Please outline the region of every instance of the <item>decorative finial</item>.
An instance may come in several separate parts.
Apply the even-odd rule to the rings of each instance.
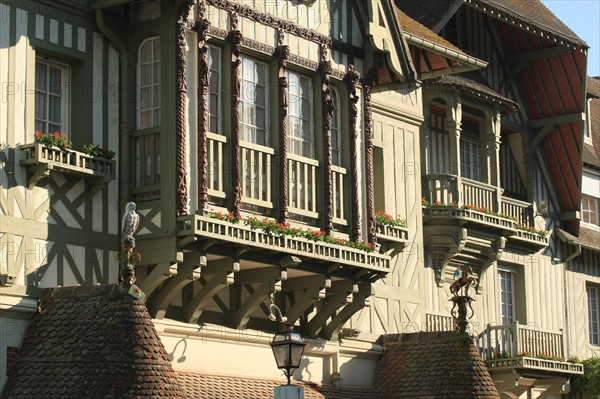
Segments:
[[[454,296],[449,300],[453,302],[451,313],[456,321],[457,331],[462,334],[466,333],[468,324],[468,319],[472,318],[474,314],[472,303],[476,300],[469,296],[469,287],[476,282],[476,278],[471,275],[473,272],[470,266],[464,265],[457,268],[454,273],[455,280],[450,286],[450,291]],[[467,307],[471,309],[471,315],[469,318],[468,314]],[[455,308],[458,307],[458,314],[455,313]],[[462,289],[462,295],[460,295]]]
[[[139,216],[136,212],[136,204],[133,202],[128,202],[122,218],[122,223],[121,238],[122,250],[115,255],[115,259],[119,262],[119,285],[130,295],[139,300],[143,300],[146,296],[137,285],[135,285],[136,280],[135,273],[135,265],[141,261],[141,255],[135,249],[136,244],[134,235],[139,225]]]

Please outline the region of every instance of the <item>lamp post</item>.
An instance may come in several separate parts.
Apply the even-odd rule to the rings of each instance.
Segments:
[[[306,344],[299,333],[293,331],[293,325],[284,322],[282,331],[275,334],[270,344],[277,364],[277,368],[284,370],[287,377],[287,385],[290,385],[290,381],[293,370],[299,368],[303,353]]]

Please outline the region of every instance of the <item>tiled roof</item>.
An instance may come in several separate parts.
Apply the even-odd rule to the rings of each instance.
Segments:
[[[440,22],[447,18],[447,14],[451,13],[457,9],[465,0],[394,0],[396,6],[404,11],[409,16],[430,29],[434,29]]]
[[[473,0],[474,3],[478,3],[505,13],[515,19],[535,26],[547,32],[558,36],[579,45],[587,45],[577,35],[538,0]],[[465,0],[395,0],[396,5],[411,17],[431,29],[437,30],[439,24],[450,17]]]
[[[187,398],[208,399],[256,399],[273,398],[274,386],[285,385],[285,381],[265,380],[240,377],[207,375],[188,372],[177,372],[180,384]],[[305,386],[305,399],[382,399],[381,395],[372,388],[356,388],[348,387],[336,388],[332,386],[316,385],[305,384],[294,382],[294,385]]]
[[[476,71],[470,71],[462,74],[443,76],[432,79],[425,82],[425,85],[446,86],[450,86],[469,91],[477,95],[486,97],[492,101],[498,102],[504,105],[509,113],[517,111],[519,107],[517,103],[510,99],[505,97],[491,89],[486,83],[484,79],[480,73]]]
[[[121,295],[116,285],[61,287],[44,290],[40,300],[40,309],[28,327],[19,351],[18,359],[0,397],[4,399],[35,398],[53,399],[112,398],[183,398],[170,362],[143,301],[139,301],[128,295]]]
[[[581,223],[579,231],[579,237],[577,237],[564,230],[560,228],[556,228],[557,236],[564,242],[566,242],[572,245],[580,245],[584,248],[594,251],[600,251],[600,231],[593,228],[588,227]]]
[[[402,31],[429,41],[431,42],[455,51],[459,53],[463,53],[463,51],[453,44],[409,16],[397,7],[395,9],[396,15],[401,27]]]
[[[599,76],[595,77],[590,77],[588,76],[586,80],[587,86],[587,91],[588,95],[590,95],[594,97],[600,97],[600,78]]]
[[[374,380],[374,384],[382,394],[384,399],[392,398],[463,399],[500,398],[487,368],[470,338],[452,331],[446,332],[421,332],[412,334],[390,335],[386,336],[384,342],[384,355],[378,364]]]

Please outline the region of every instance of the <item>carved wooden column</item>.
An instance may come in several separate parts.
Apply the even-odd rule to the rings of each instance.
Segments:
[[[358,148],[357,144],[358,134],[358,102],[360,99],[357,93],[357,88],[360,76],[358,72],[354,69],[354,65],[350,64],[348,71],[344,77],[344,81],[347,83],[349,96],[349,131],[350,167],[351,171],[350,176],[351,180],[352,216],[352,224],[350,237],[352,241],[357,241],[361,240],[361,235],[360,195],[361,191],[358,184],[359,171],[358,158]]]
[[[367,238],[368,243],[376,243],[376,235],[374,193],[373,148],[373,141],[374,137],[371,98],[371,88],[375,81],[377,72],[377,68],[371,68],[367,73],[366,77],[363,82],[364,97],[363,101],[364,105],[364,127],[365,149],[365,175],[366,197],[366,204]]]
[[[178,10],[178,15],[176,27],[176,124],[176,174],[175,178],[176,182],[176,207],[177,215],[184,215],[188,213],[189,196],[187,182],[187,137],[186,118],[187,112],[186,108],[187,90],[186,74],[187,68],[187,58],[186,27],[188,23],[187,18],[194,3],[194,0],[187,0],[183,2]]]
[[[238,26],[238,18],[237,14],[232,12],[230,16],[231,20],[231,29],[225,39],[231,44],[231,121],[231,154],[232,158],[231,171],[232,175],[231,182],[231,191],[232,195],[231,204],[231,210],[237,218],[239,217],[241,205],[241,182],[240,149],[240,124],[239,106],[241,93],[240,72],[240,64],[241,66],[240,53],[241,43],[243,38]]]
[[[323,171],[324,193],[324,222],[323,230],[329,235],[333,229],[333,194],[332,171],[332,125],[333,112],[335,105],[331,97],[329,74],[331,74],[331,62],[327,60],[328,56],[328,49],[326,44],[321,44],[321,60],[319,64],[318,71],[321,76],[321,89],[323,124],[322,126],[323,130],[322,134],[323,142]]]
[[[498,109],[492,112],[486,113],[486,123],[484,143],[485,149],[485,156],[484,158],[487,183],[495,187],[496,195],[494,203],[495,211],[501,212],[501,205],[502,191],[500,177],[500,147],[501,115]]]
[[[207,149],[208,113],[209,67],[208,63],[209,51],[207,44],[207,40],[206,33],[210,25],[206,13],[206,4],[203,2],[199,2],[197,8],[199,17],[196,26],[196,31],[198,35],[199,63],[198,107],[198,142],[197,147],[198,151],[198,210],[203,211],[206,207],[208,202]]]
[[[286,223],[288,216],[288,135],[287,117],[288,113],[288,86],[286,72],[287,59],[289,56],[289,47],[283,44],[283,31],[280,27],[278,30],[278,45],[273,55],[278,59],[278,79],[279,91],[278,95],[279,105],[279,223]]]
[[[458,176],[455,190],[452,194],[452,200],[457,201],[459,205],[463,205],[462,190],[462,184],[460,176],[460,140],[462,128],[462,107],[460,95],[456,94],[449,99],[448,98],[446,113],[446,129],[449,133],[450,157],[450,174]]]

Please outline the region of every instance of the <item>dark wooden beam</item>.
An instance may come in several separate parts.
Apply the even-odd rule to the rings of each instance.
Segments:
[[[585,113],[573,113],[571,114],[567,114],[549,117],[540,119],[532,120],[528,120],[528,126],[532,128],[536,128],[543,127],[547,125],[558,125],[569,124],[575,122],[580,122],[585,121]]]
[[[355,314],[361,309],[367,306],[367,299],[373,294],[372,285],[368,283],[359,284],[359,292],[355,294],[352,303],[346,305],[322,330],[320,335],[327,340],[331,340],[335,333]]]
[[[177,263],[166,262],[157,264],[147,277],[144,278],[142,282],[138,285],[141,290],[148,296],[152,294],[157,287],[167,279],[177,274]]]
[[[353,296],[354,293],[358,292],[358,285],[352,281],[346,280],[344,281],[332,283],[332,287],[327,290],[327,297],[320,309],[306,325],[306,334],[310,337],[316,337],[321,331],[330,317],[340,308],[345,305],[352,302]]]
[[[517,53],[512,54],[504,56],[503,60],[506,64],[510,65],[523,62],[524,61],[529,62],[541,59],[560,55],[572,51],[564,46],[556,46],[554,47],[549,47],[541,49]]]

